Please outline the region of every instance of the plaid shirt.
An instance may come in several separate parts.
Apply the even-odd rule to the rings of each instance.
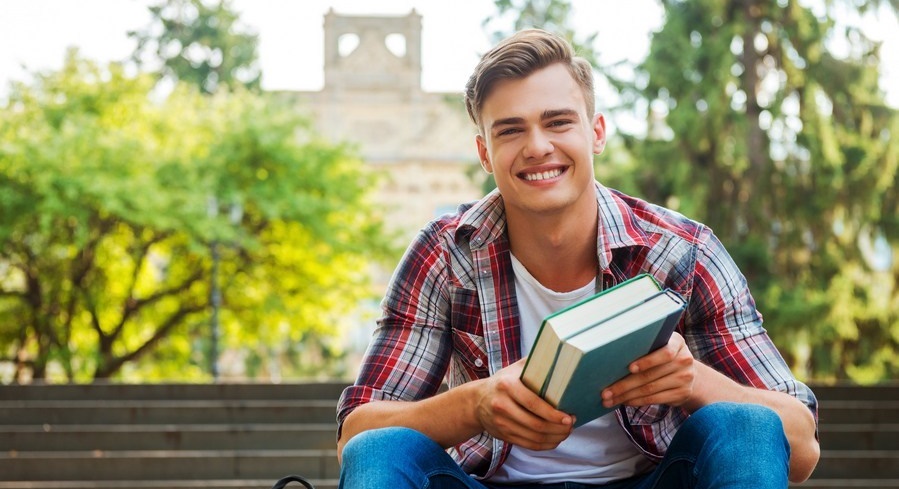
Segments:
[[[444,216],[430,223],[414,240],[396,270],[382,304],[383,312],[355,384],[344,391],[337,408],[338,433],[346,416],[358,405],[377,400],[413,401],[437,394],[444,381],[451,387],[488,376],[521,358],[519,318],[502,197],[495,191],[476,203],[461,206],[457,214]],[[817,419],[817,401],[809,388],[795,379],[764,329],[743,275],[710,229],[677,213],[622,194],[597,184],[596,194],[599,207],[597,249],[599,268],[597,276],[605,289],[643,272],[686,297],[689,305],[677,328],[695,357],[739,383],[789,393],[808,406]],[[616,412],[620,425],[638,448],[650,459],[659,461],[688,413],[680,408],[663,405],[619,408]],[[511,445],[484,433],[447,450],[466,472],[487,479],[503,463]]]

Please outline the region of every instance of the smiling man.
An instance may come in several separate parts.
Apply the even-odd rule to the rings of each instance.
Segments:
[[[540,30],[525,30],[507,39],[485,54],[466,86],[466,107],[478,130],[475,146],[483,168],[494,175],[498,189],[477,202],[460,206],[458,213],[435,220],[422,230],[398,265],[382,305],[383,313],[355,384],[345,390],[338,407],[341,488],[521,488],[586,487],[629,488],[772,488],[807,479],[818,461],[816,400],[809,388],[795,379],[765,331],[744,277],[710,229],[681,215],[602,186],[594,177],[593,157],[605,148],[605,119],[594,111],[592,68],[562,38]],[[667,346],[631,363],[629,375],[596,395],[596,401],[617,410],[573,430],[573,417],[552,407],[519,382],[523,362],[544,316],[641,273],[648,273],[688,299],[687,310]]]

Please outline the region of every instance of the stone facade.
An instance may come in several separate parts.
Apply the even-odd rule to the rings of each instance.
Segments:
[[[383,206],[391,231],[397,234],[398,246],[406,246],[418,230],[435,217],[454,210],[460,203],[475,200],[482,196],[480,181],[483,175],[477,162],[475,139],[476,129],[465,112],[462,93],[436,93],[422,91],[421,16],[413,10],[408,15],[396,17],[338,15],[332,9],[324,17],[324,88],[319,91],[280,93],[310,116],[317,132],[333,142],[348,142],[355,145],[364,163],[383,177],[374,197],[377,205]],[[374,327],[374,319],[379,309],[376,303],[361,304],[358,318],[350,318],[341,330],[348,377],[354,377]],[[392,270],[372,267],[374,295],[382,297]]]
[[[421,16],[414,10],[407,15],[397,17],[340,15],[331,10],[324,18],[324,88],[319,92],[292,92],[300,106],[310,112],[317,131],[332,141],[347,141],[356,145],[364,162],[386,177],[375,195],[379,203],[386,206],[389,220],[406,241],[429,220],[456,207],[459,203],[477,199],[482,195],[479,184],[470,176],[477,163],[474,137],[476,130],[466,114],[461,93],[425,93],[421,86],[422,57],[421,44]]]

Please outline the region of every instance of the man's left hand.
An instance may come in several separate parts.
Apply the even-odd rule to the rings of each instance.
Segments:
[[[696,375],[696,362],[680,333],[674,332],[667,345],[631,363],[629,367],[631,374],[601,391],[603,405],[607,407],[623,404],[630,406],[640,406],[652,404],[663,404],[675,406],[681,406],[690,400]]]

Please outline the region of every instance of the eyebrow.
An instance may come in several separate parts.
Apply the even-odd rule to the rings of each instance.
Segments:
[[[575,117],[579,117],[578,111],[571,109],[556,109],[548,110],[544,111],[541,117],[541,120],[549,119],[562,116]]]
[[[577,110],[565,108],[566,109],[546,109],[541,115],[541,120],[546,120],[562,116],[579,117]],[[498,119],[491,124],[491,130],[501,126],[514,125],[524,123],[524,118],[520,117],[510,117],[508,118]]]

